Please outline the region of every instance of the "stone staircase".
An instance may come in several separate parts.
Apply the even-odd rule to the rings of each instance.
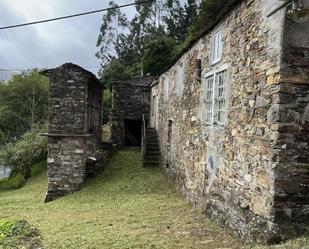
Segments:
[[[158,137],[156,129],[152,128],[146,128],[145,135],[145,153],[143,159],[143,165],[144,167],[148,167],[159,166],[160,160],[160,151]]]

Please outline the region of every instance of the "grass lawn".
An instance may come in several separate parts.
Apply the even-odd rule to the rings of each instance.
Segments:
[[[300,238],[286,243],[286,244],[269,247],[263,246],[242,246],[237,239],[232,237],[214,223],[206,219],[200,210],[193,208],[182,200],[182,198],[169,187],[160,169],[154,168],[143,169],[140,160],[139,150],[135,149],[125,149],[116,153],[106,170],[100,175],[93,179],[89,180],[81,191],[47,204],[43,203],[46,187],[46,178],[44,173],[30,179],[22,189],[0,192],[0,219],[13,220],[19,220],[24,219],[40,230],[45,248],[55,249],[66,248],[80,249],[85,248],[146,249],[165,248],[174,249],[181,248],[185,249],[244,248],[264,249],[269,248],[292,249],[309,248],[309,240],[305,238]]]

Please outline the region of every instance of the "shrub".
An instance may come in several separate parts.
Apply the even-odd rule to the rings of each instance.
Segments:
[[[45,132],[47,127],[46,125],[41,126],[35,125],[18,140],[16,142],[12,142],[5,145],[3,149],[0,150],[0,164],[11,166],[13,174],[17,173],[21,173],[23,177],[27,179],[31,176],[31,167],[34,162],[39,158],[47,154],[47,138],[42,136],[41,133]]]
[[[22,173],[14,173],[16,174],[12,175],[7,179],[0,181],[0,190],[3,190],[18,189],[25,185],[26,179],[20,174]]]

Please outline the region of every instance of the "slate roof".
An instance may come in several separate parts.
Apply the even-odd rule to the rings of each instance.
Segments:
[[[89,71],[78,65],[71,63],[66,63],[58,67],[50,69],[48,69],[40,71],[40,73],[44,75],[49,77],[52,74],[56,71],[61,70],[65,70],[70,69],[75,71],[79,71],[88,76],[88,78],[92,80],[94,82],[98,84],[103,88],[105,88],[103,85],[92,72]]]

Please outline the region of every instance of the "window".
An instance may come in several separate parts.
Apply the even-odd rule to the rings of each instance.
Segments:
[[[155,110],[156,106],[155,108],[156,102],[156,95],[153,95],[152,98],[151,113],[153,117],[155,114]]]
[[[214,64],[220,61],[221,60],[222,52],[222,34],[221,30],[219,30],[213,34],[212,37],[212,43],[211,41],[212,47],[212,64]]]
[[[214,76],[211,76],[206,79],[206,123],[208,124],[212,124],[213,122],[213,106],[214,98],[213,100],[214,82]]]
[[[168,135],[167,142],[170,146],[171,145],[172,135],[172,127],[173,123],[172,120],[169,120],[168,123]]]
[[[216,102],[217,102],[216,106],[217,110],[216,109],[217,117],[217,122],[222,124],[224,122],[225,112],[225,87],[226,71],[222,71],[216,74],[216,81],[217,95]]]
[[[219,124],[223,124],[225,120],[226,108],[226,88],[227,70],[223,70],[215,73],[205,78],[205,96],[204,100],[205,108],[205,120],[207,125]]]

